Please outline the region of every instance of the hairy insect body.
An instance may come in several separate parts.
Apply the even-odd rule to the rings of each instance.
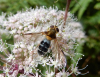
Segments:
[[[45,54],[48,50],[48,49],[50,46],[51,41],[45,38],[46,39],[42,40],[39,46],[39,47],[38,51],[39,55],[45,55]]]
[[[33,33],[27,33],[23,35],[37,35],[35,34],[39,35],[37,34],[41,35],[45,35],[45,39],[42,40],[38,46],[38,50],[37,51],[39,55],[45,56],[46,54],[49,55],[47,53],[49,48],[51,47],[49,46],[53,47],[51,45],[51,41],[54,40],[53,42],[54,46],[55,47],[50,49],[50,50],[54,52],[53,53],[55,57],[54,58],[58,60],[59,58],[59,63],[64,64],[62,65],[66,66],[66,61],[67,63],[66,58],[60,46],[59,45],[58,41],[57,40],[56,34],[59,32],[59,28],[57,26],[51,25],[53,26],[49,26],[51,27],[47,29],[49,30],[43,32]],[[33,51],[34,53],[34,50]]]
[[[43,40],[41,42],[39,46],[38,53],[41,55],[45,55],[45,54],[48,50],[48,49],[50,46],[51,40],[56,39],[56,33],[60,32],[59,31],[58,27],[56,26],[50,26],[50,31],[49,29],[46,33],[45,31],[46,38]]]

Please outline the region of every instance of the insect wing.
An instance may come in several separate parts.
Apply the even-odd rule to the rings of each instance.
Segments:
[[[38,32],[36,33],[27,33],[23,34],[25,38],[26,36],[27,40],[26,42],[29,44],[34,43],[34,46],[32,47],[34,47],[32,52],[30,53],[35,56],[32,56],[32,59],[38,56],[38,52],[37,54],[38,48],[39,46],[41,41],[46,37],[42,35],[45,35],[45,32]]]
[[[30,42],[31,40],[35,40],[35,38],[39,37],[40,35],[41,37],[43,32],[38,32],[36,33],[30,33],[20,34],[16,33],[14,37],[16,37],[18,38],[13,41],[15,42],[19,42],[26,41]]]
[[[56,60],[60,61],[58,62],[64,66],[66,66],[67,63],[65,54],[64,53],[61,48],[61,46],[60,46],[58,41],[56,40],[58,39],[54,39],[54,43],[53,46],[54,44],[52,51],[53,52],[56,59]]]
[[[43,35],[47,35],[49,31],[43,31],[45,32],[41,32],[31,33],[26,33],[22,35],[36,35],[40,34]]]
[[[45,32],[38,32],[36,33],[26,33],[22,35],[36,35],[44,33]]]

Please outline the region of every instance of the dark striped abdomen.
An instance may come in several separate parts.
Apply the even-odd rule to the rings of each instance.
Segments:
[[[42,40],[39,46],[39,47],[38,51],[39,55],[45,55],[45,54],[48,50],[49,46],[50,48],[50,43],[51,41],[46,39],[46,38],[43,40]]]

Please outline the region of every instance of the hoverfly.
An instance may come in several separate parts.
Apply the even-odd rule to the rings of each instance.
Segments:
[[[33,33],[27,33],[23,35],[34,35],[38,34],[45,35],[45,37],[40,43],[38,46],[38,51],[37,49],[38,54],[43,56],[47,53],[49,48],[50,48],[51,44],[51,41],[54,40],[54,46],[55,44],[54,49],[55,58],[58,59],[60,60],[58,61],[62,61],[59,63],[62,63],[65,67],[66,65],[66,58],[63,52],[59,46],[58,43],[56,35],[59,31],[58,27],[53,25],[51,26],[50,26],[49,30],[43,32]]]

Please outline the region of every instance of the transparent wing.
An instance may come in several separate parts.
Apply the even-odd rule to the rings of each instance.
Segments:
[[[37,52],[38,50],[38,46],[39,46],[41,41],[46,37],[42,35],[46,35],[46,32],[38,32],[36,33],[27,33],[20,35],[24,38],[22,40],[26,41],[24,42],[26,43],[30,46],[31,44],[32,48],[31,54],[29,53],[30,54],[32,59],[35,59],[39,57],[37,56],[39,56]]]
[[[22,35],[32,35],[43,34],[45,32],[38,32],[36,33],[26,33]]]
[[[67,62],[66,57],[60,45],[59,44],[58,40],[56,39],[55,38],[53,44],[54,42],[53,46],[54,45],[52,49],[52,53],[53,52],[56,59],[56,60],[60,61],[58,62],[64,66],[66,66]]]
[[[34,43],[37,39],[37,41],[43,39],[40,37],[43,37],[43,35],[46,35],[46,32],[39,32],[35,33],[29,33],[21,34],[21,35],[17,33],[15,33],[17,34],[13,36],[15,36],[14,42],[26,41],[29,42],[33,41]],[[17,37],[17,38],[16,39],[16,37]],[[42,39],[39,39],[40,38]]]

